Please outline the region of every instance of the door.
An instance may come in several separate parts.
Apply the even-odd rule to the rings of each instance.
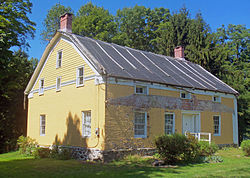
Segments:
[[[189,114],[183,114],[183,134],[185,134],[185,132],[194,132],[194,126],[193,115]]]
[[[183,119],[182,125],[183,123],[182,127],[182,131],[184,135],[186,131],[189,132],[195,133],[200,132],[200,122],[199,115],[197,114],[183,114],[182,121]]]

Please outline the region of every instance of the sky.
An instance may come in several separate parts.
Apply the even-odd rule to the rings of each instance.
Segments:
[[[246,25],[247,28],[250,28],[250,0],[92,0],[91,2],[95,5],[102,7],[108,10],[111,14],[115,15],[117,10],[126,7],[132,7],[136,5],[136,4],[150,8],[163,7],[169,9],[171,13],[175,12],[185,5],[190,11],[193,18],[197,12],[201,12],[204,19],[211,27],[212,31],[214,31],[222,25],[235,24],[235,25],[242,24]],[[76,14],[80,7],[91,0],[30,0],[33,4],[32,13],[28,15],[30,19],[36,23],[36,31],[34,39],[27,39],[31,47],[29,48],[28,53],[30,58],[32,57],[37,58],[39,61],[46,46],[46,44],[41,39],[40,35],[43,29],[43,22],[46,16],[48,11],[51,7],[57,3],[59,3],[65,6],[70,6]]]

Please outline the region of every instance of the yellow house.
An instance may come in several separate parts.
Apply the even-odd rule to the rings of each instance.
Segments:
[[[237,91],[226,84],[198,65],[185,60],[182,47],[175,48],[175,58],[133,49],[77,35],[71,33],[71,23],[72,15],[67,13],[61,17],[61,28],[54,36],[46,48],[34,73],[25,91],[28,98],[28,116],[27,135],[37,140],[40,145],[49,146],[57,144],[72,147],[75,151],[84,150],[89,153],[93,153],[95,157],[101,157],[111,150],[130,149],[142,149],[153,148],[153,141],[155,136],[163,134],[184,133],[189,132],[199,138],[203,137],[218,144],[238,144]],[[92,155],[88,155],[82,159],[88,159]]]

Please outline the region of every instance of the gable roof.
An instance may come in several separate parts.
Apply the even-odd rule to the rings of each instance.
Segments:
[[[197,89],[234,94],[238,95],[238,92],[223,82],[200,66],[184,59],[174,58],[149,52],[134,49],[111,43],[107,43],[99,40],[94,39],[60,31],[59,33],[70,38],[76,47],[82,52],[97,71],[101,74],[105,74],[111,77],[113,77],[143,81],[151,82],[169,85]],[[27,85],[26,91],[30,90]]]

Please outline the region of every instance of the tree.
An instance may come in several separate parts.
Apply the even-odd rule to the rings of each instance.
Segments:
[[[29,46],[26,40],[29,37],[34,37],[35,23],[30,20],[26,15],[31,12],[32,3],[28,0],[8,0],[6,1],[1,1],[0,8],[0,77],[0,153],[7,151],[9,146],[13,145],[18,134],[22,131],[18,129],[15,124],[18,118],[24,118],[23,115],[22,105],[23,101],[23,91],[31,74],[31,66],[30,61],[27,60],[27,56],[22,53],[20,49],[19,52],[13,54],[10,48],[16,46],[20,48],[26,48]]]
[[[44,29],[41,34],[42,38],[43,41],[47,41],[51,39],[55,33],[56,31],[56,30],[60,29],[60,16],[67,12],[72,13],[73,13],[72,9],[70,7],[66,7],[60,4],[57,4],[53,6],[52,7],[48,12],[46,16],[46,17],[43,22],[44,28]]]
[[[95,6],[90,2],[85,5],[81,7],[77,13],[77,14],[73,21],[72,28],[73,33],[74,33],[85,36],[105,41],[110,42],[116,33],[117,29],[116,25],[114,21],[114,17],[106,10],[102,7],[99,7]]]

